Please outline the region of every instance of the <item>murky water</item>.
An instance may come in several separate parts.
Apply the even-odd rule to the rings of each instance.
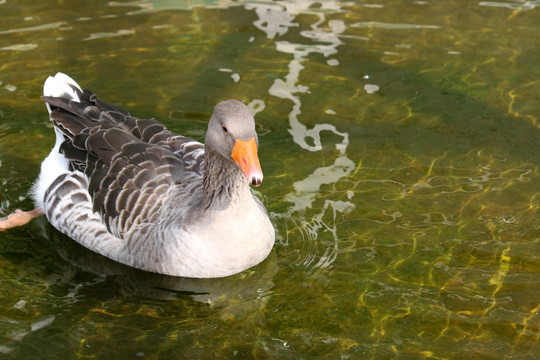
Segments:
[[[264,263],[237,276],[213,280],[182,279],[151,274],[124,267],[88,251],[52,229],[43,218],[0,235],[0,358],[123,358],[422,359],[540,359],[540,160],[540,1],[309,1],[149,1],[37,2],[3,0],[0,4],[0,209],[4,215],[16,208],[32,208],[27,192],[54,140],[40,96],[44,79],[60,70],[71,75],[83,86],[94,89],[103,100],[117,104],[142,117],[155,116],[173,130],[202,140],[214,104],[232,97],[246,102],[256,114],[265,183],[257,190],[269,209],[279,237],[271,256]]]

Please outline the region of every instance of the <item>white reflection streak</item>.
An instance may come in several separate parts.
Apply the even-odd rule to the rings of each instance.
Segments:
[[[532,10],[540,6],[540,1],[529,1],[517,0],[516,2],[512,3],[499,2],[489,1],[483,1],[479,3],[480,6],[493,7],[498,7],[507,8],[513,10]]]
[[[268,91],[271,95],[292,101],[293,105],[289,115],[290,132],[295,143],[304,149],[314,152],[322,150],[320,133],[328,130],[343,139],[335,145],[340,154],[332,165],[318,168],[306,178],[294,183],[294,192],[287,194],[285,198],[294,204],[288,211],[288,216],[295,212],[301,212],[311,208],[323,184],[332,184],[349,175],[355,168],[355,164],[346,155],[346,149],[349,143],[348,133],[337,130],[334,125],[325,123],[317,124],[310,129],[299,121],[298,117],[301,113],[301,94],[310,94],[310,88],[299,83],[300,73],[304,68],[303,64],[310,54],[317,53],[328,57],[338,52],[337,48],[342,44],[339,37],[345,30],[345,23],[340,20],[329,20],[327,28],[318,27],[326,21],[325,13],[340,11],[340,1],[324,1],[305,0],[301,1],[278,1],[271,4],[263,4],[251,3],[246,5],[246,9],[255,11],[259,18],[253,23],[256,27],[265,32],[268,38],[286,34],[289,28],[299,26],[293,21],[299,13],[315,15],[318,19],[311,26],[311,30],[299,32],[303,37],[309,39],[305,44],[293,43],[286,41],[276,41],[277,50],[284,53],[291,54],[293,58],[288,65],[289,72],[284,79],[276,79]],[[320,213],[312,217],[311,221],[301,221],[310,238],[316,240],[321,229],[330,232],[335,240],[333,246],[327,248],[313,268],[327,268],[334,262],[339,251],[336,224],[336,212],[347,213],[356,206],[351,202],[326,200]],[[333,212],[333,225],[325,224],[322,219],[328,209]],[[314,261],[313,254],[304,254],[308,257],[301,262],[305,264]],[[322,8],[310,9],[313,4],[319,4]],[[312,139],[312,144],[308,144],[307,138]]]

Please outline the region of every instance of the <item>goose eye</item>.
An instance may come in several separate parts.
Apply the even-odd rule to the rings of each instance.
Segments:
[[[227,126],[222,125],[222,128],[225,133],[229,132],[227,131],[229,130],[225,127]]]

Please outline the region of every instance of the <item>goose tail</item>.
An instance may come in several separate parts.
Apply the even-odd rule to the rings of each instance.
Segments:
[[[60,151],[60,145],[64,142],[65,137],[59,129],[55,128],[56,139],[55,144],[49,155],[45,158],[41,165],[40,172],[38,178],[34,184],[32,190],[32,197],[37,208],[43,209],[43,200],[46,191],[57,177],[69,171],[69,162]],[[65,74],[59,72],[53,77],[49,76],[45,81],[43,91],[44,96],[60,97],[70,99],[74,101],[80,102],[79,96],[76,90],[82,91],[80,87],[72,78]],[[45,103],[49,114],[53,111],[48,103]]]

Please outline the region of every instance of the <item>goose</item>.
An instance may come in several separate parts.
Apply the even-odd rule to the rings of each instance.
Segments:
[[[236,100],[223,101],[216,105],[209,122],[204,144],[187,137],[173,133],[155,119],[139,119],[117,106],[101,102],[92,90],[83,90],[69,75],[58,73],[45,81],[43,98],[56,133],[56,142],[51,152],[42,163],[38,178],[31,190],[36,209],[26,212],[19,210],[0,222],[0,228],[19,226],[43,214],[54,227],[86,248],[126,265],[154,273],[193,278],[219,278],[239,273],[261,262],[269,255],[275,241],[275,231],[263,203],[252,194],[250,185],[260,186],[263,176],[257,153],[258,143],[254,119],[246,105]]]

